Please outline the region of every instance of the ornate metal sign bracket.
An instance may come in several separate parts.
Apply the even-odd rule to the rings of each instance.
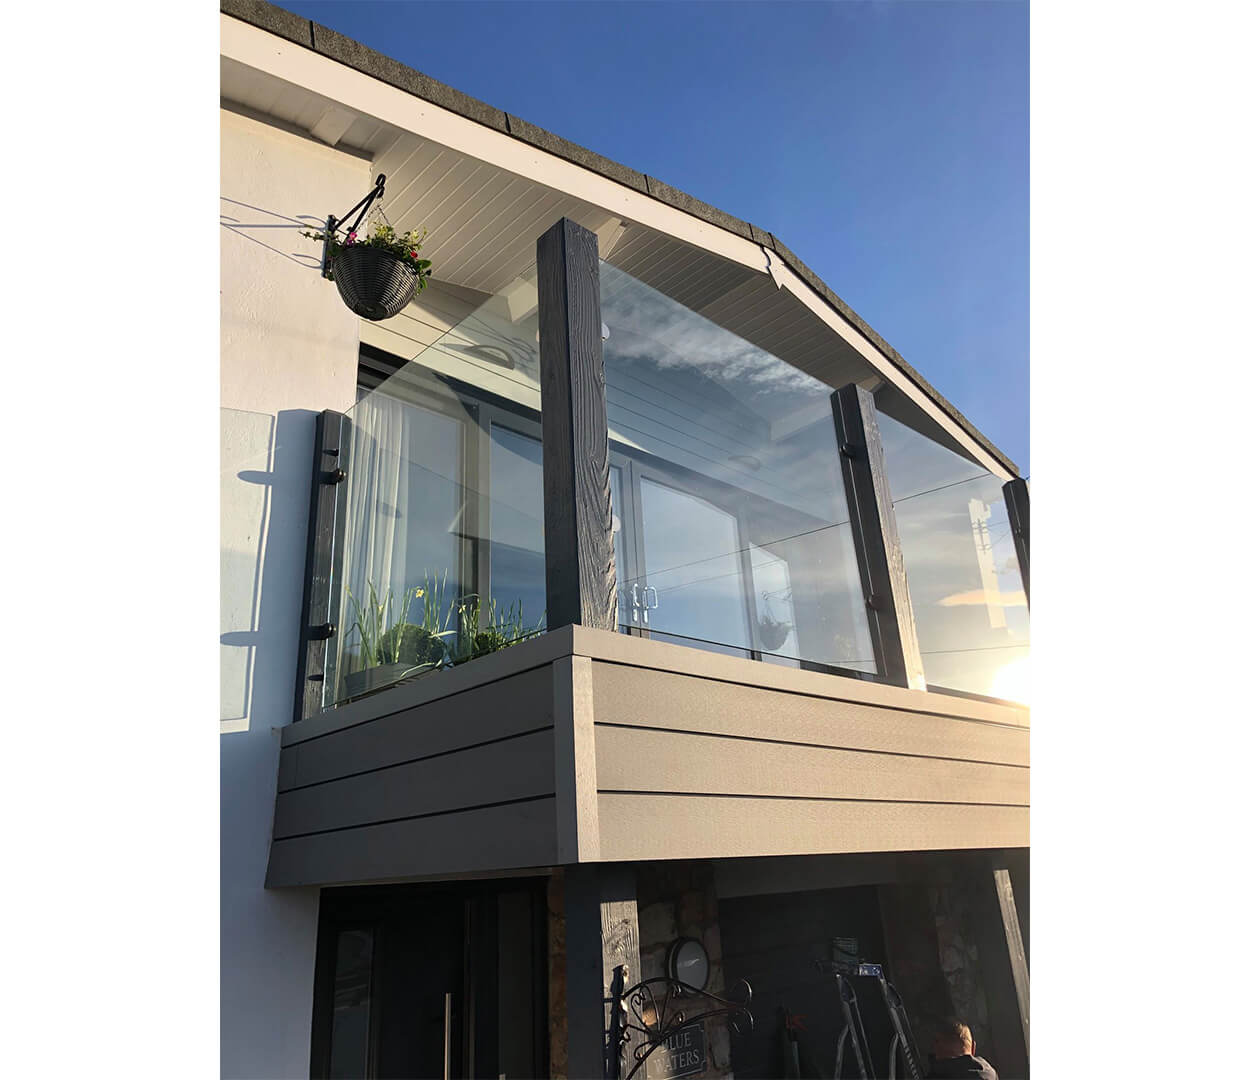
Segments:
[[[604,1001],[612,1007],[607,1039],[606,1074],[609,1080],[631,1080],[643,1067],[648,1058],[677,1033],[711,1017],[727,1016],[730,1028],[740,1035],[753,1029],[753,1018],[748,1008],[752,998],[751,988],[745,980],[739,980],[725,998],[670,978],[661,977],[644,980],[625,990],[629,967],[621,964],[614,969],[611,996]],[[629,1042],[638,1041],[629,1057],[633,1060],[632,1068],[623,1073]]]

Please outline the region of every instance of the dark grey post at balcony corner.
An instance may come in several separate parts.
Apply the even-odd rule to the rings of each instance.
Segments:
[[[1006,506],[1027,604],[1031,606],[1030,597],[1030,500],[1027,482],[1020,478],[1015,478],[1004,484],[1003,489]]]
[[[598,246],[596,234],[564,217],[538,238],[537,267],[548,630],[571,624],[614,630],[617,586],[611,525],[606,400],[600,307]]]
[[[351,421],[343,414],[328,409],[317,416],[315,430],[310,495],[310,505],[295,691],[294,720],[298,722],[321,711],[329,640],[342,631],[330,623],[332,569],[335,553],[342,549],[346,512],[346,460]]]
[[[1012,1019],[1019,1022],[1025,1058],[1029,1056],[1030,1038],[1030,980],[1028,966],[1010,872],[1007,868],[997,868],[992,870],[1001,921],[1002,931],[1011,973],[1011,981],[1018,1012]]]
[[[888,484],[873,395],[852,383],[831,394],[844,484],[878,675],[893,684],[925,690],[924,675],[896,520]]]

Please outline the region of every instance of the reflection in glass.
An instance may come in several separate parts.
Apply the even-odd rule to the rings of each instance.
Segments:
[[[357,1080],[368,1075],[368,1061],[373,951],[373,933],[369,929],[342,930],[337,938],[329,1073],[331,1077]]]
[[[999,478],[880,412],[878,419],[927,684],[1023,701],[1028,695],[1029,622],[1028,609]]]
[[[612,529],[617,585],[616,620],[618,629],[628,633],[630,625],[637,623],[633,611],[633,585],[624,556],[623,516],[624,512],[622,474],[621,467],[613,466],[609,468],[609,483],[612,512]]]
[[[625,532],[639,535],[630,586],[638,585],[643,628],[686,644],[793,664],[876,671],[841,476],[829,386],[735,335],[607,263],[601,263],[601,311],[608,333],[604,345],[609,432],[616,464],[627,471],[625,508],[632,484],[641,522],[623,513]]]
[[[497,424],[492,424],[490,452],[490,591],[498,612],[510,614],[525,626],[538,625],[545,613],[546,591],[543,504],[542,449],[541,439],[524,436]]]

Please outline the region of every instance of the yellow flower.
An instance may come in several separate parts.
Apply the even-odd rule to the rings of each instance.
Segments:
[[[420,598],[424,597],[425,593],[424,588],[416,588],[416,597]]]

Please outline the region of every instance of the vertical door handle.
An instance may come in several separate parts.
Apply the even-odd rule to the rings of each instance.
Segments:
[[[451,992],[446,992],[444,996],[444,1037],[443,1070],[443,1080],[450,1080],[451,1076],[451,1020],[452,998]]]
[[[658,609],[659,604],[658,599],[658,592],[656,588],[652,586],[645,587],[645,594],[648,594],[648,602],[646,606],[649,610]]]

